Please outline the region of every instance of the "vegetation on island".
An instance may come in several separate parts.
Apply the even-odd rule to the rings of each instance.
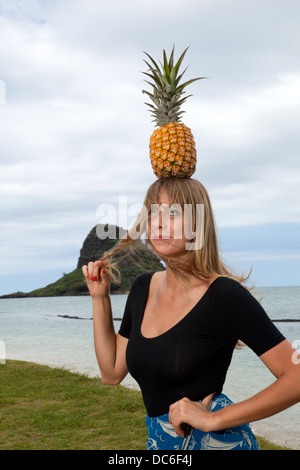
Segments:
[[[61,278],[45,287],[39,288],[27,293],[19,292],[3,296],[0,298],[67,296],[88,295],[88,291],[85,279],[82,273],[81,267],[91,261],[100,260],[104,253],[110,250],[126,232],[122,228],[106,224],[95,226],[87,236],[81,249],[76,269],[67,274],[64,273]],[[111,286],[111,293],[124,293],[128,292],[134,279],[141,274],[147,271],[159,271],[165,269],[157,256],[147,248],[141,240],[137,240],[135,244],[130,247],[123,250],[115,255],[112,261],[116,263],[121,275],[121,280],[119,284],[112,281]],[[102,232],[107,232],[107,238],[101,240],[97,234],[97,228],[99,234],[99,227]]]

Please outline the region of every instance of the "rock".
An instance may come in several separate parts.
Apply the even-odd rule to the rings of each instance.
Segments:
[[[0,297],[1,298],[43,297],[50,296],[76,296],[89,294],[84,277],[81,270],[81,267],[91,261],[95,261],[101,258],[105,252],[109,251],[127,232],[120,227],[106,224],[95,226],[87,236],[83,243],[77,265],[76,269],[69,274],[65,274],[55,282],[45,287],[37,289],[29,293],[19,292]],[[132,283],[136,277],[145,272],[150,271],[158,271],[165,270],[158,257],[152,252],[138,239],[134,244],[127,248],[116,254],[112,261],[116,263],[121,275],[121,280],[120,284],[111,282],[111,293],[128,293]],[[109,238],[101,239],[98,237],[97,232],[107,232]]]

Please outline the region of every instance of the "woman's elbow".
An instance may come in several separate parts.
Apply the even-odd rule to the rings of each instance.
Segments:
[[[112,377],[101,376],[101,380],[104,385],[111,385],[111,386],[115,385],[119,385],[123,379],[124,378]]]

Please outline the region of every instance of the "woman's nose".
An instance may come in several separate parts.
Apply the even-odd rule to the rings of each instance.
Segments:
[[[164,220],[162,213],[162,211],[159,211],[158,220],[159,228],[162,228],[163,226],[163,218]]]
[[[154,227],[161,229],[165,228],[167,225],[166,217],[163,214],[161,210],[160,210],[151,215],[151,225]]]

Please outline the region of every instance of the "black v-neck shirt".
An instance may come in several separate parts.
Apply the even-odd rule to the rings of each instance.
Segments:
[[[244,342],[259,356],[278,344],[285,339],[269,318],[260,304],[245,287],[236,281],[226,277],[219,277],[211,285],[199,301],[183,319],[161,335],[151,338],[144,337],[141,332],[141,326],[149,292],[149,287],[153,272],[143,274],[135,280],[129,293],[119,334],[129,339],[126,354],[127,367],[130,373],[140,386],[148,415],[152,417],[168,413],[170,405],[185,396],[194,401],[200,401],[213,392],[221,393],[234,348],[238,340]]]

